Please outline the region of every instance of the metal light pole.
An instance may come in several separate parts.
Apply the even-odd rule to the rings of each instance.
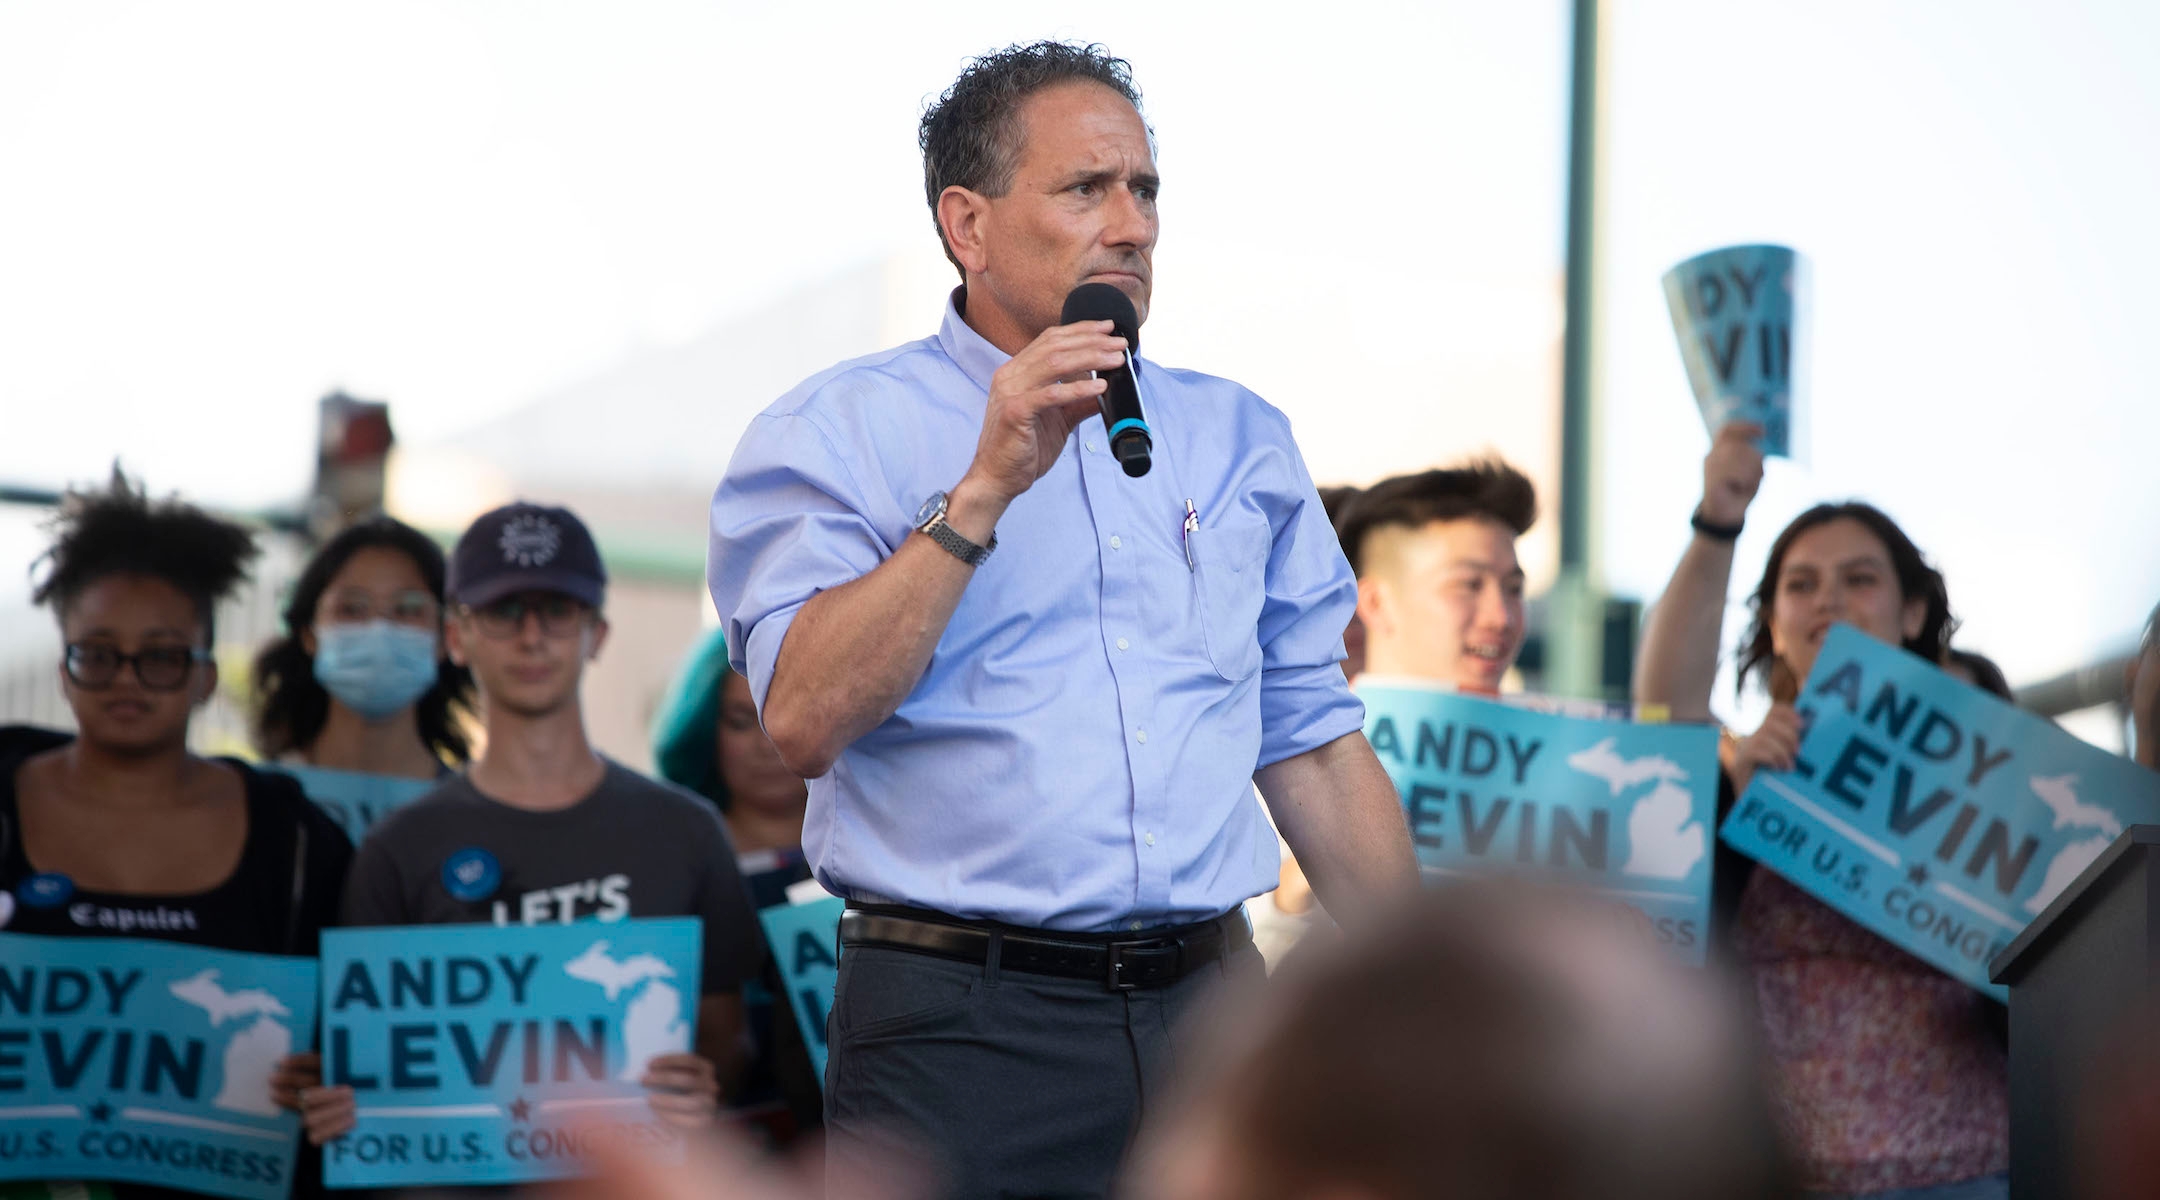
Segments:
[[[1566,269],[1561,428],[1559,573],[1551,592],[1547,687],[1566,696],[1602,695],[1605,672],[1605,608],[1594,505],[1597,477],[1600,305],[1597,297],[1603,151],[1604,6],[1597,0],[1574,0],[1566,227]]]

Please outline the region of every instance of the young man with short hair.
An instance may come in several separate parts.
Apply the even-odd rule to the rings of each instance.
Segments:
[[[597,547],[581,520],[565,509],[518,502],[482,515],[460,539],[449,566],[449,655],[474,674],[485,717],[484,749],[469,769],[377,825],[363,844],[349,876],[342,923],[357,926],[481,923],[530,925],[680,916],[702,917],[703,958],[695,1053],[655,1057],[645,1080],[656,1112],[677,1123],[700,1124],[712,1119],[722,1079],[734,1079],[747,1060],[740,987],[758,970],[761,944],[731,843],[710,804],[680,789],[647,778],[599,755],[587,738],[579,691],[584,665],[597,656],[609,629],[601,613],[606,578]],[[350,1128],[350,1090],[325,1088],[308,1106],[310,1135],[320,1141]]]
[[[1535,489],[1527,477],[1498,459],[1478,459],[1462,466],[1394,477],[1376,484],[1352,501],[1339,526],[1343,548],[1358,579],[1357,614],[1365,629],[1365,672],[1438,681],[1470,693],[1496,694],[1521,649],[1525,633],[1524,578],[1514,543],[1536,520]]]

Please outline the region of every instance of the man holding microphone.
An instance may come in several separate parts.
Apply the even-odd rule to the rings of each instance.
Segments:
[[[1086,282],[1114,285],[1146,319],[1158,222],[1152,144],[1126,64],[1094,48],[1043,42],[978,58],[922,118],[926,190],[946,251],[962,275],[938,334],[816,375],[758,416],[713,499],[709,580],[735,665],[750,680],[766,730],[793,770],[812,780],[803,841],[820,881],[847,899],[826,1096],[830,1162],[843,1172],[899,1148],[925,1155],[947,1194],[1103,1195],[1144,1106],[1161,1101],[1173,1028],[1212,980],[1260,977],[1242,902],[1275,885],[1277,843],[1251,792],[1254,782],[1331,912],[1354,922],[1370,902],[1417,883],[1397,794],[1361,734],[1362,711],[1337,666],[1356,588],[1282,414],[1233,382],[1137,361],[1153,444],[1152,471],[1128,478],[1098,421],[1104,379],[1127,360],[1110,321],[1059,322],[1066,295]]]

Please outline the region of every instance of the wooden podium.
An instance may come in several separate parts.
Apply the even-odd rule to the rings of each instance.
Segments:
[[[2150,999],[2160,960],[2160,824],[2130,826],[1989,964],[1992,981],[2009,987],[2010,1187],[2011,1200],[2055,1200],[2079,1195],[2080,1125],[2089,1125],[2095,1069],[2130,1062],[2152,1062],[2160,1051],[2160,1025],[2132,1018]]]

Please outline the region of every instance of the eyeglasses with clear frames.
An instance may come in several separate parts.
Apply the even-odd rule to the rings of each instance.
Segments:
[[[318,610],[321,620],[336,624],[363,624],[376,619],[418,627],[433,628],[439,619],[440,607],[435,597],[424,591],[413,589],[400,590],[380,604],[376,595],[360,588],[349,588],[324,597]]]

